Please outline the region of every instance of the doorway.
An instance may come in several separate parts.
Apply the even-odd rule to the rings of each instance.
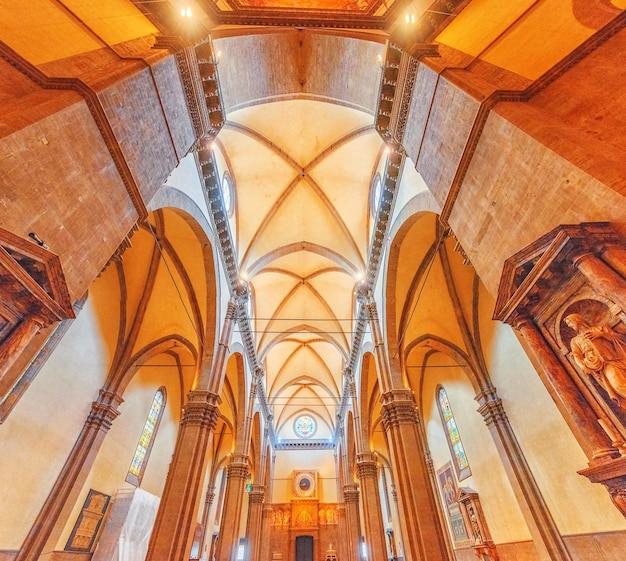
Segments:
[[[295,542],[295,561],[313,561],[313,536],[297,536]]]

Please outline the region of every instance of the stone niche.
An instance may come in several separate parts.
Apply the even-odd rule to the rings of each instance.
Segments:
[[[594,482],[601,483],[606,487],[615,506],[626,516],[626,243],[608,223],[584,223],[577,225],[561,225],[520,251],[505,262],[493,318],[514,326],[521,336],[520,340],[547,389],[589,460],[588,467],[577,472]]]

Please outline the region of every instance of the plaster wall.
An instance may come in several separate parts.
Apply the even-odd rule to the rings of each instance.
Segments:
[[[276,451],[272,496],[271,503],[288,503],[294,496],[292,471],[318,471],[318,498],[320,502],[333,503],[337,502],[337,497],[334,450],[305,450],[303,451]]]
[[[48,495],[90,411],[91,404],[97,397],[106,375],[109,357],[100,337],[99,325],[94,314],[91,301],[87,300],[83,309],[4,423],[0,427],[0,549],[19,549],[40,509]]]
[[[160,496],[165,483],[168,468],[175,445],[178,424],[180,419],[180,405],[181,399],[178,375],[175,368],[155,367],[143,367],[134,377],[124,393],[124,401],[120,406],[120,415],[114,422],[106,437],[56,548],[63,549],[82,507],[89,490],[93,489],[116,498],[115,494],[118,489],[132,489],[133,486],[125,481],[126,476],[149,411],[156,390],[163,385],[166,389],[166,407],[157,431],[141,484],[143,490],[153,495]]]
[[[437,368],[441,373],[426,376],[423,382],[423,412],[426,426],[428,443],[436,471],[452,460],[436,401],[436,390],[439,383],[446,389],[472,474],[456,484],[463,487],[468,487],[479,493],[480,499],[491,535],[495,543],[512,542],[530,540],[531,536],[501,462],[493,440],[480,414],[476,412],[476,403],[473,398],[475,393],[469,381],[459,368]]]

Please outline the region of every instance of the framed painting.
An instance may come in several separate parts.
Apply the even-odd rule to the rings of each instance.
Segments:
[[[437,470],[437,478],[443,503],[448,520],[450,532],[456,546],[463,546],[468,545],[470,541],[460,506],[457,500],[458,491],[453,468],[452,463],[448,462],[441,468]]]

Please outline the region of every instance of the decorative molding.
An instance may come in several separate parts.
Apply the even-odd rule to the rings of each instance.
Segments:
[[[562,225],[555,228],[505,261],[499,285],[498,295],[494,309],[493,318],[508,323],[515,323],[515,318],[533,317],[545,299],[542,295],[559,291],[566,279],[576,275],[574,260],[582,254],[587,253],[600,254],[612,247],[619,245],[620,238],[608,222],[587,223]]]
[[[324,449],[332,449],[336,447],[332,440],[324,439],[282,439],[279,441],[277,440],[274,445],[274,450],[290,450],[313,449],[321,450]]]
[[[385,141],[392,140],[401,145],[405,130],[420,59],[425,56],[439,56],[439,48],[437,44],[423,44],[413,45],[411,55],[396,43],[389,41],[383,63],[383,69],[381,83],[379,91],[379,100],[376,113],[376,129]]]

